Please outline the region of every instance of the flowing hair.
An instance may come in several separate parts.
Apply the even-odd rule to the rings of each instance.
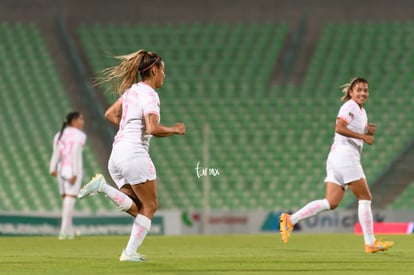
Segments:
[[[121,61],[118,65],[104,69],[100,72],[105,76],[97,80],[95,84],[101,84],[107,82],[111,84],[111,89],[120,96],[126,89],[130,88],[133,84],[138,82],[140,76],[142,80],[147,79],[151,74],[149,69],[154,66],[159,67],[162,61],[161,57],[155,53],[141,49],[136,52],[131,53],[126,55],[114,56],[113,58],[117,59]]]
[[[341,101],[347,101],[352,98],[351,97],[350,93],[354,87],[357,83],[364,83],[368,84],[368,82],[365,78],[359,77],[355,77],[357,78],[353,78],[350,82],[345,84],[341,86],[342,91],[344,94],[341,99]]]

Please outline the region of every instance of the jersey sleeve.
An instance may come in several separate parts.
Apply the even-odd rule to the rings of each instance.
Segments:
[[[340,109],[337,116],[338,120],[340,118],[344,120],[348,123],[349,123],[353,120],[355,113],[355,111],[352,105],[348,104],[345,103]]]
[[[78,138],[78,142],[82,147],[85,146],[87,137],[85,133],[84,132],[80,132]]]
[[[144,115],[152,113],[153,114],[160,115],[160,103],[159,98],[157,93],[153,91],[150,92],[142,94],[142,99],[143,105],[142,103],[143,111]]]

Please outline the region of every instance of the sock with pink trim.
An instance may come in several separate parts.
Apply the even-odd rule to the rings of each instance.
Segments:
[[[141,245],[143,241],[150,229],[151,225],[151,220],[146,217],[146,216],[139,214],[135,218],[131,233],[130,238],[127,245],[125,249],[125,254],[127,255],[131,255],[135,253],[140,245]]]
[[[293,225],[304,219],[305,219],[330,209],[330,205],[328,201],[325,199],[321,199],[323,200],[316,200],[309,203],[299,210],[293,214],[291,215],[290,220]]]
[[[371,206],[371,201],[367,200],[359,200],[358,203],[358,216],[364,237],[365,244],[372,246],[375,242],[375,238],[373,230],[373,220]]]

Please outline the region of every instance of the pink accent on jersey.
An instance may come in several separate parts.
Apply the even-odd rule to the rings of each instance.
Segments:
[[[83,166],[82,162],[82,158],[75,161],[73,158],[74,157],[73,150],[75,144],[79,144],[83,147],[86,142],[86,134],[79,129],[71,126],[65,128],[60,139],[59,141],[58,139],[60,132],[56,133],[54,138],[54,142],[58,147],[60,157],[60,161],[58,166],[58,170],[60,170],[62,175],[66,177],[71,177],[73,172],[72,169],[72,165],[76,163],[77,171],[81,171]]]
[[[339,116],[338,116],[337,119],[341,119],[347,122],[348,124],[350,121],[347,117]]]
[[[338,113],[337,118],[341,118],[348,122],[347,128],[352,131],[361,134],[365,133],[368,120],[367,115],[365,109],[360,107],[354,100],[347,100],[341,107]],[[342,146],[351,146],[358,149],[358,151],[362,150],[363,144],[363,140],[360,139],[347,137],[337,133],[335,133],[334,142],[337,146],[341,145]]]
[[[147,152],[146,157],[147,158],[149,165],[149,170],[150,174],[154,175],[156,173],[155,171],[155,167],[148,153]]]
[[[114,139],[114,147],[130,150],[143,149],[147,151],[149,150],[149,144],[152,136],[146,133],[145,114],[152,113],[157,115],[160,120],[160,107],[159,109],[160,101],[157,92],[149,86],[142,82],[140,82],[133,85],[124,93],[120,99],[122,102],[122,115],[118,131]]]

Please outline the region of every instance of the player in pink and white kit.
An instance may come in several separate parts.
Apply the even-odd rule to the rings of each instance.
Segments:
[[[119,125],[119,129],[115,137],[111,154],[108,164],[109,173],[119,190],[107,184],[103,176],[99,173],[87,184],[81,190],[78,197],[81,198],[101,192],[114,202],[120,209],[135,217],[134,223],[128,244],[121,254],[120,261],[144,261],[144,257],[136,252],[150,229],[151,221],[157,208],[156,175],[156,170],[149,154],[150,140],[152,136],[165,137],[177,134],[185,134],[185,126],[181,122],[169,127],[160,125],[160,103],[158,95],[155,89],[161,87],[165,78],[164,63],[159,55],[144,50],[140,50],[131,54],[117,57],[122,61],[119,65],[104,71],[107,76],[106,81],[113,81],[121,83],[117,88],[120,98],[106,111],[105,116],[112,123]],[[141,81],[137,82],[141,76]]]
[[[312,201],[296,212],[291,215],[284,213],[280,215],[280,232],[281,238],[284,243],[288,243],[288,239],[292,231],[295,224],[304,219],[308,218],[324,211],[335,209],[341,201],[348,187],[358,200],[358,216],[363,232],[365,244],[365,252],[370,253],[374,253],[380,251],[384,251],[393,246],[394,242],[376,240],[373,230],[373,220],[371,206],[371,202],[372,198],[361,163],[361,154],[364,141],[371,146],[374,142],[374,135],[376,128],[374,124],[368,124],[367,114],[363,106],[369,95],[368,86],[368,81],[360,76],[343,86],[344,95],[341,100],[346,102],[341,107],[337,116],[334,141],[329,154],[326,165],[327,175],[325,179],[326,185],[326,195],[325,199]]]
[[[57,178],[60,193],[63,199],[61,228],[59,235],[59,240],[74,239],[74,231],[72,225],[73,214],[77,196],[81,186],[83,171],[82,153],[86,140],[86,134],[82,131],[84,124],[84,119],[82,114],[78,112],[72,112],[67,114],[66,118],[62,125],[61,130],[54,136],[53,145],[53,152],[50,163],[49,171],[51,175]]]

